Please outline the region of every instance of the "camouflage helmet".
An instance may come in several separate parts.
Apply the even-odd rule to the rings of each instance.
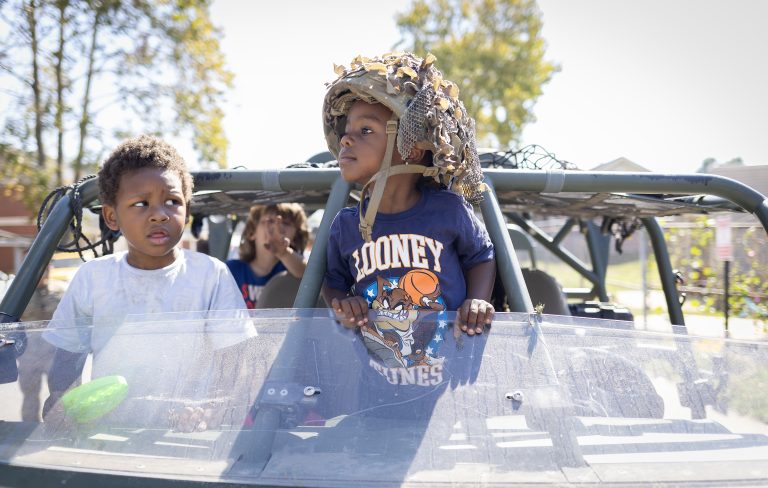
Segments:
[[[390,53],[371,59],[359,56],[353,60],[350,67],[334,66],[338,78],[329,84],[323,107],[323,125],[328,148],[338,158],[340,147],[340,134],[343,134],[347,113],[354,102],[360,100],[370,103],[380,103],[390,109],[399,120],[397,131],[397,148],[403,160],[407,159],[414,147],[432,152],[432,169],[423,172],[448,188],[462,195],[470,202],[478,201],[483,190],[482,177],[475,141],[475,124],[458,98],[459,88],[455,83],[444,79],[441,73],[434,65],[435,57],[429,53],[424,60],[410,53]]]

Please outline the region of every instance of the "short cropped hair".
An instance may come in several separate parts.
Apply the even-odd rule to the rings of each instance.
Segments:
[[[239,256],[241,261],[250,262],[256,257],[256,247],[254,242],[250,238],[256,229],[261,218],[264,214],[273,213],[292,223],[296,228],[296,232],[291,244],[291,248],[298,253],[303,253],[308,243],[309,237],[308,227],[306,214],[300,204],[296,203],[278,203],[280,204],[262,205],[258,205],[251,207],[242,236],[239,248]]]
[[[181,155],[168,143],[157,137],[149,135],[143,135],[124,141],[117,146],[104,163],[98,174],[100,199],[103,204],[114,205],[119,188],[121,177],[126,173],[145,168],[159,168],[176,173],[181,181],[183,194],[188,207],[191,200],[193,185],[193,180]]]

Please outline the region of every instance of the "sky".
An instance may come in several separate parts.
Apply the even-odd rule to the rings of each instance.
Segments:
[[[562,68],[545,87],[533,110],[537,120],[524,129],[522,145],[534,143],[585,170],[622,156],[658,172],[693,172],[710,156],[721,162],[741,157],[745,164],[768,164],[768,23],[768,1],[760,0],[540,0],[548,59]],[[371,4],[346,0],[265,2],[217,0],[212,5],[212,19],[223,31],[222,48],[236,79],[225,106],[225,129],[230,141],[229,164],[253,169],[282,167],[303,161],[326,149],[320,114],[326,83],[334,78],[333,63],[346,65],[357,54],[370,56],[390,51],[400,39],[394,16],[408,9],[411,0],[390,0]]]

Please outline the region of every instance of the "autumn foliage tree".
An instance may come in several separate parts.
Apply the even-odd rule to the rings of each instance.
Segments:
[[[94,169],[117,139],[140,132],[188,135],[203,165],[226,167],[227,142],[222,125],[221,101],[232,80],[219,45],[220,33],[211,21],[209,14],[210,0],[14,0],[0,3],[0,78],[4,89],[0,95],[7,104],[0,133],[0,142],[14,158],[6,159],[1,172],[6,180],[13,165],[17,181],[41,181],[40,177],[19,179],[19,165],[32,167],[52,184],[62,185],[69,167],[75,180]]]
[[[550,80],[559,67],[544,59],[546,45],[542,36],[541,14],[534,0],[415,0],[408,11],[398,15],[397,23],[403,37],[399,47],[424,55],[429,51],[435,55],[446,78],[458,83],[462,90],[461,97],[466,107],[476,120],[478,137],[482,143],[505,146],[518,142],[524,126],[534,120],[533,105],[542,92],[542,86]]]

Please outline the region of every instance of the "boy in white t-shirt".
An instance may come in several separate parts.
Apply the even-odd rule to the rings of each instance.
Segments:
[[[127,243],[128,251],[102,257],[82,264],[57,308],[44,338],[58,348],[49,377],[50,397],[46,403],[45,411],[51,408],[61,395],[80,379],[86,354],[91,351],[94,355],[92,378],[115,374],[127,377],[131,397],[156,398],[180,393],[179,384],[184,384],[203,358],[192,356],[207,347],[212,351],[239,343],[256,334],[246,320],[210,320],[208,311],[246,309],[245,304],[233,278],[224,263],[204,254],[178,248],[189,213],[193,182],[182,158],[174,148],[158,138],[146,135],[123,142],[111,154],[99,172],[99,187],[104,221],[110,229],[121,232]]]

